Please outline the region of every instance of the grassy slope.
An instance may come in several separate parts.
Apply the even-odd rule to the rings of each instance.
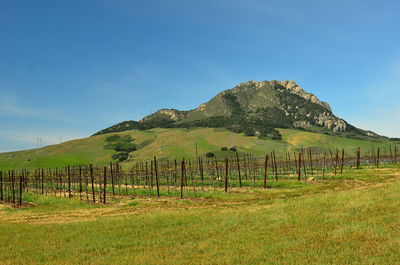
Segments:
[[[193,157],[195,153],[195,142],[198,141],[198,150],[200,155],[213,151],[219,150],[223,146],[237,146],[239,151],[261,156],[269,152],[273,149],[278,152],[294,151],[301,147],[311,147],[317,150],[344,148],[353,153],[355,148],[360,146],[364,151],[370,150],[372,146],[386,147],[394,142],[371,142],[327,135],[287,129],[279,129],[283,137],[282,141],[262,140],[255,137],[247,137],[242,134],[237,134],[221,129],[202,128],[193,130],[177,129],[154,129],[150,131],[130,131],[117,133],[121,135],[130,135],[136,139],[134,143],[139,144],[145,140],[154,139],[152,143],[140,150],[133,152],[133,160],[151,159],[153,156],[174,158]],[[4,169],[11,168],[18,168],[50,167],[94,163],[109,163],[113,151],[103,149],[107,135],[101,135],[72,141],[60,144],[32,150],[8,153],[0,153],[0,168]]]
[[[397,264],[400,257],[400,232],[399,228],[400,212],[400,182],[399,167],[390,169],[365,170],[358,173],[350,172],[333,180],[318,181],[313,183],[301,182],[297,186],[283,182],[281,186],[266,191],[262,190],[226,194],[215,191],[208,199],[180,200],[171,198],[152,199],[138,198],[134,200],[127,198],[113,205],[101,206],[65,199],[31,195],[30,200],[36,203],[36,207],[17,209],[0,208],[0,259],[2,264]]]

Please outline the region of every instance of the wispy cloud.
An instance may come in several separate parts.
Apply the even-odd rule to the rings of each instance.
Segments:
[[[18,98],[14,95],[6,95],[0,94],[0,116],[7,117],[17,117],[32,118],[53,120],[71,123],[82,123],[78,120],[70,117],[54,109],[49,109],[34,107],[24,106]]]
[[[3,144],[0,145],[0,152],[16,151],[16,149],[30,149],[39,147],[38,144],[38,136],[41,140],[40,145],[44,146],[56,144],[67,141],[85,137],[88,136],[83,133],[61,130],[31,130],[27,131],[11,130],[0,130],[0,142],[11,143],[10,146]]]

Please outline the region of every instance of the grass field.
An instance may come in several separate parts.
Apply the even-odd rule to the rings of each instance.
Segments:
[[[40,196],[30,193],[25,194],[25,201],[30,202],[31,207],[15,208],[0,204],[0,264],[398,264],[400,257],[400,167],[380,169],[366,169],[359,171],[349,171],[330,179],[310,182],[283,181],[271,182],[271,188],[267,190],[258,189],[236,190],[226,194],[220,190],[209,192],[200,197],[181,200],[176,198],[120,197],[111,198],[109,205],[89,204],[80,200]]]
[[[253,154],[257,156],[262,156],[274,149],[278,154],[288,151],[296,151],[300,148],[311,148],[317,151],[323,151],[329,149],[343,148],[353,154],[358,146],[364,151],[369,151],[374,146],[379,146],[383,149],[396,143],[385,140],[378,142],[351,139],[343,137],[332,136],[288,129],[279,129],[282,136],[282,141],[260,139],[256,137],[247,137],[242,134],[233,133],[223,129],[204,128],[190,129],[157,129],[146,131],[128,131],[117,134],[122,135],[130,135],[135,139],[134,144],[140,144],[147,140],[151,143],[140,149],[131,153],[132,158],[126,164],[139,160],[151,159],[154,155],[160,158],[180,159],[194,157],[196,150],[196,142],[197,140],[199,156],[211,152],[217,152],[222,147],[237,147],[238,151]],[[0,169],[51,167],[70,165],[76,165],[92,163],[104,164],[109,162],[114,151],[104,149],[105,140],[109,135],[96,136],[80,139],[38,149],[7,153],[0,153]]]

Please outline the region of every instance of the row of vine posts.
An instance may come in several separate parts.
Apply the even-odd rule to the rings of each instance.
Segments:
[[[319,153],[304,149],[293,153],[287,152],[277,157],[274,150],[261,159],[252,155],[236,152],[233,156],[221,158],[213,157],[198,157],[194,159],[171,160],[154,158],[148,161],[136,161],[133,166],[126,168],[117,163],[111,163],[106,166],[85,165],[81,166],[68,166],[61,168],[40,168],[33,170],[14,170],[0,171],[0,201],[17,205],[23,205],[23,192],[33,192],[38,194],[80,199],[95,203],[106,203],[109,196],[129,195],[134,196],[174,196],[182,198],[186,196],[193,196],[197,193],[213,190],[222,190],[227,192],[231,189],[258,188],[268,189],[270,181],[329,179],[335,178],[336,174],[344,174],[344,169],[358,170],[364,167],[379,167],[383,164],[397,164],[398,156],[398,149],[391,147],[382,154],[381,148],[375,148],[362,155],[359,147],[353,155],[341,150]]]

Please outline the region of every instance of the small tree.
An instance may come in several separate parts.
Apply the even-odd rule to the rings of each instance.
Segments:
[[[228,151],[228,148],[227,147],[223,147],[222,146],[221,151]]]
[[[206,155],[207,158],[211,158],[215,157],[215,154],[211,152],[208,152]]]
[[[112,159],[114,160],[118,160],[116,161],[121,162],[127,160],[129,158],[129,154],[125,152],[121,152],[123,153],[117,153],[112,155]]]

